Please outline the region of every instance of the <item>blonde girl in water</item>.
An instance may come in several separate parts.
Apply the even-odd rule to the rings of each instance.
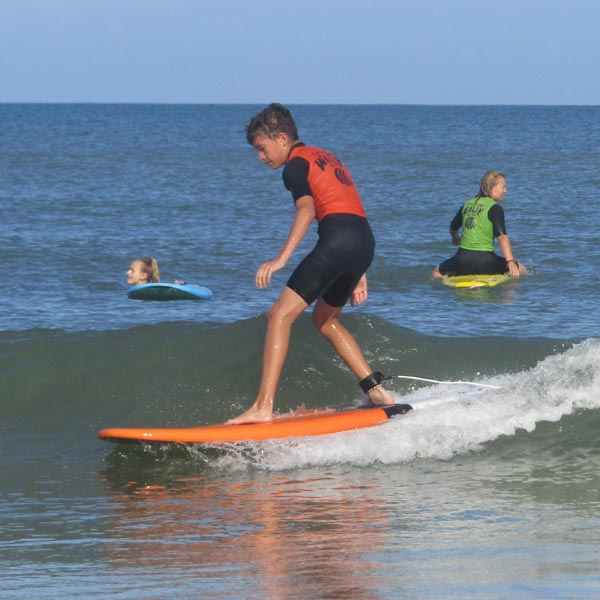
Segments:
[[[160,278],[159,271],[157,262],[154,258],[146,257],[135,259],[131,264],[129,269],[126,271],[127,279],[127,284],[131,286],[136,286],[151,283],[160,283]]]

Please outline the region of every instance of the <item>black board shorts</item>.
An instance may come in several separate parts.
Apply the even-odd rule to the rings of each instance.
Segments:
[[[326,216],[320,223],[318,229],[319,239],[315,247],[301,262],[289,278],[287,286],[303,298],[308,305],[321,297],[329,306],[340,307],[345,305],[363,274],[367,271],[373,259],[375,246],[374,237],[367,219],[355,215],[338,213]]]
[[[452,257],[439,264],[439,270],[442,275],[451,275],[504,274],[509,270],[505,259],[492,251],[477,251],[460,248],[456,254]]]

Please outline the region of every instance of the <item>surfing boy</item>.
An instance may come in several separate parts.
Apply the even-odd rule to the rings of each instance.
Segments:
[[[366,271],[370,265],[374,254],[375,241],[358,192],[346,167],[332,154],[318,148],[306,146],[299,141],[296,125],[289,110],[281,104],[273,103],[250,120],[246,129],[247,141],[257,150],[259,159],[276,171],[283,166],[283,183],[292,194],[296,209],[296,214],[289,234],[278,255],[260,266],[256,274],[256,284],[260,289],[268,286],[274,273],[284,268],[315,218],[318,223],[318,241],[315,247],[301,262],[292,274],[280,296],[270,309],[264,350],[261,382],[255,402],[249,409],[228,423],[244,423],[269,421],[272,417],[275,396],[288,349],[291,325],[316,300],[312,316],[313,324],[331,344],[357,378],[360,386],[374,405],[394,405],[394,398],[381,385],[384,376],[378,372],[372,372],[355,340],[338,320],[348,299],[354,305],[362,303],[367,297]]]
[[[512,277],[517,277],[526,272],[525,266],[515,260],[506,230],[503,210],[499,203],[507,192],[505,175],[497,171],[488,171],[482,177],[478,194],[463,205],[458,211],[450,225],[450,233],[453,244],[460,246],[456,254],[443,262],[431,273],[435,277],[441,277],[445,275],[472,275],[509,273]],[[503,257],[494,253],[494,237],[498,240]],[[459,233],[460,227],[464,228],[462,239]]]

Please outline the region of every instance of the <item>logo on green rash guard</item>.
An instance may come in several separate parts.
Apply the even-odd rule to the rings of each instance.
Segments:
[[[488,211],[496,203],[493,199],[486,197],[476,197],[466,202],[462,209],[463,221],[463,234],[460,247],[467,250],[486,251],[494,251],[494,246],[493,226],[488,217]]]
[[[476,225],[475,219],[472,217],[468,217],[464,223],[463,227],[465,228],[463,229],[474,229]]]

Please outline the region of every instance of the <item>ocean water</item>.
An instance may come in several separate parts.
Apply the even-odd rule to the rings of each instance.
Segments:
[[[266,313],[298,260],[313,245],[317,231],[311,230],[294,257],[266,291],[254,288],[257,265],[275,256],[287,234],[295,210],[279,174],[262,165],[245,141],[244,126],[260,105],[0,105],[0,267],[3,277],[0,307],[0,598],[406,598],[424,599],[597,598],[600,594],[600,443],[600,320],[598,316],[600,107],[292,106],[303,141],[332,150],[348,165],[361,192],[377,241],[376,258],[369,272],[369,299],[344,317],[374,367],[392,375],[391,392],[419,409],[378,427],[335,435],[208,448],[149,448],[100,442],[97,431],[108,426],[183,426],[220,422],[237,414],[252,403],[259,381]],[[453,253],[447,226],[461,203],[476,193],[481,175],[492,167],[507,174],[508,192],[503,204],[515,256],[529,268],[529,275],[491,289],[454,291],[431,279],[432,267]],[[276,405],[278,411],[359,404],[362,399],[355,380],[313,329],[308,313],[297,322]],[[147,302],[127,300],[125,272],[134,257],[156,256],[165,282],[179,277],[211,288],[215,298],[205,302]]]

